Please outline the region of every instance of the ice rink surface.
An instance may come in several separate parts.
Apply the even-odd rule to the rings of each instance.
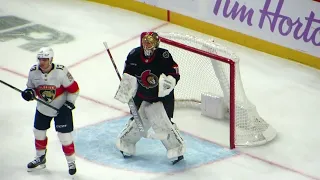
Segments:
[[[176,180],[180,179],[189,180],[252,180],[256,179],[265,180],[320,180],[320,137],[319,133],[320,121],[320,72],[312,68],[250,49],[155,19],[131,12],[99,4],[73,0],[35,0],[31,1],[15,0],[0,0],[0,79],[22,89],[25,88],[27,74],[31,66],[36,63],[36,50],[42,46],[50,45],[55,51],[54,62],[66,65],[79,84],[81,91],[74,110],[75,138],[77,157],[77,178],[83,180]],[[140,32],[154,30],[161,32],[178,32],[212,39],[234,51],[241,59],[240,68],[245,91],[249,99],[257,106],[259,114],[278,131],[277,137],[270,143],[262,146],[249,148],[238,148],[232,151],[228,150],[228,124],[210,120],[200,116],[198,111],[186,110],[176,110],[174,121],[179,125],[187,142],[186,160],[174,168],[167,162],[164,149],[160,143],[148,140],[142,140],[137,148],[139,154],[136,159],[125,161],[115,149],[114,140],[128,117],[128,107],[113,98],[118,86],[118,80],[108,56],[104,51],[103,40],[108,42],[120,71],[122,70],[124,61],[129,51],[139,45]],[[0,133],[1,139],[0,162],[0,180],[55,180],[68,179],[67,166],[59,141],[53,127],[48,132],[48,144],[47,167],[44,171],[28,173],[25,166],[34,158],[33,118],[35,110],[35,102],[25,102],[17,92],[0,83]],[[152,156],[152,152],[157,152],[157,156]],[[153,151],[144,151],[148,148]],[[199,152],[199,146],[203,151]]]

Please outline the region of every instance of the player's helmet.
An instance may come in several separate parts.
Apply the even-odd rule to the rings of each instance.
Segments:
[[[48,58],[50,62],[50,64],[52,63],[54,54],[53,49],[49,47],[44,47],[40,48],[40,49],[37,54],[37,58],[38,60],[41,59]]]
[[[148,57],[152,56],[155,50],[159,47],[160,41],[158,34],[155,32],[143,32],[141,35],[141,45],[144,51],[144,55],[147,57]]]

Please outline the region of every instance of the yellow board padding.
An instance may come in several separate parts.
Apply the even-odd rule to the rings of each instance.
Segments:
[[[143,3],[137,1],[131,0],[87,0],[90,1],[95,2],[112,6],[117,7],[128,10],[143,14],[149,16],[162,20],[167,21],[167,10],[163,9]]]
[[[294,61],[310,66],[315,68],[320,69],[320,58],[311,55],[295,50],[278,45],[264,40],[247,35],[228,29],[208,23],[186,16],[178,13],[170,12],[170,22],[181,26],[222,39],[254,49],[273,55]],[[160,8],[143,3],[132,0],[87,0],[90,1],[100,3],[136,12],[159,19],[167,21],[168,17],[168,11]]]
[[[270,54],[280,57],[298,62],[315,68],[320,69],[320,58],[301,52],[288,48],[257,38],[250,36],[231,30],[195,19],[177,13],[171,12],[170,15],[171,23],[187,27],[194,30],[216,37],[238,44]]]

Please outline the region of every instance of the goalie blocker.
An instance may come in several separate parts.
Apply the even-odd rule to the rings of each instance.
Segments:
[[[135,48],[128,54],[123,73],[123,77],[121,81],[117,92],[114,98],[122,102],[127,104],[132,97],[136,106],[145,130],[150,136],[152,129],[156,135],[163,135],[167,138],[160,140],[167,150],[167,158],[173,161],[174,164],[183,159],[183,155],[185,152],[185,145],[183,140],[175,123],[171,122],[174,112],[174,89],[180,78],[178,69],[178,65],[173,59],[168,50],[159,48],[159,44],[160,42],[157,33],[151,32],[145,32],[141,34],[141,46]],[[135,145],[142,138],[134,118],[130,118],[122,132],[120,133],[116,143],[117,148],[120,150],[125,157],[131,156],[135,154]]]

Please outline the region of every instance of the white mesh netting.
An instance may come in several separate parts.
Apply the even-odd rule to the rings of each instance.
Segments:
[[[225,47],[213,42],[212,40],[207,40],[184,34],[174,33],[166,33],[158,32],[161,37],[189,46],[202,50],[206,52],[220,56],[215,59],[210,58],[182,48],[182,46],[178,47],[161,42],[160,47],[168,49],[179,66],[179,71],[181,75],[181,79],[175,89],[176,107],[179,108],[183,107],[198,108],[200,109],[201,97],[201,93],[207,93],[218,96],[223,97],[227,110],[230,107],[230,65],[220,60],[224,58],[227,58],[235,62],[235,75],[234,79],[235,85],[235,96],[231,98],[235,98],[235,136],[234,138],[236,146],[245,146],[260,145],[272,140],[276,135],[276,131],[267,123],[261,118],[257,112],[256,107],[248,99],[244,91],[241,79],[239,67],[239,58],[232,52]],[[226,112],[226,120],[230,117]]]

